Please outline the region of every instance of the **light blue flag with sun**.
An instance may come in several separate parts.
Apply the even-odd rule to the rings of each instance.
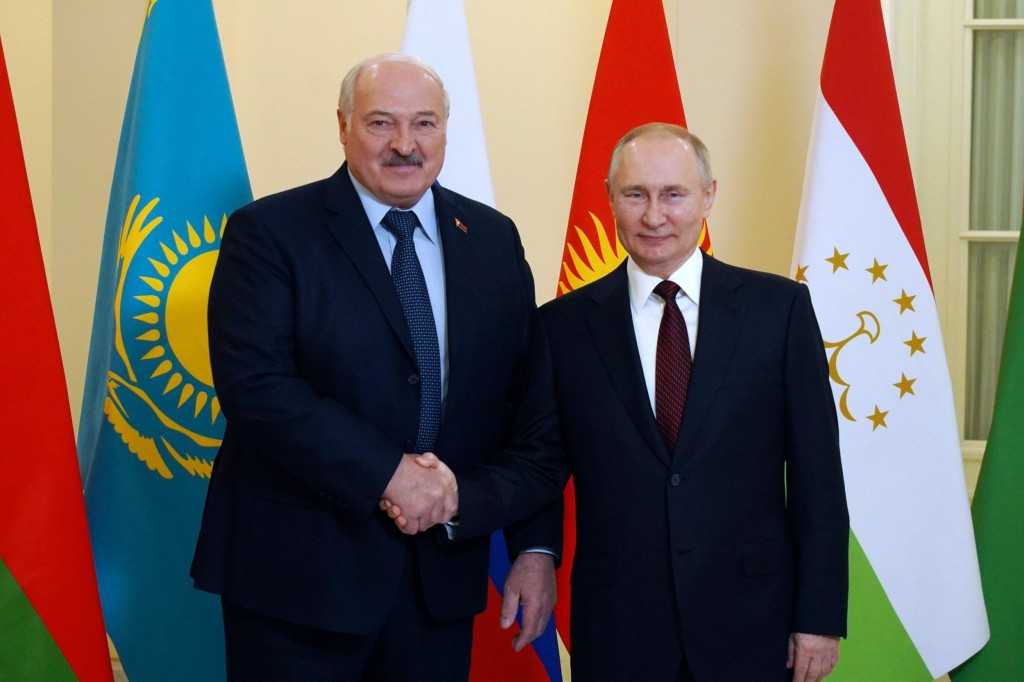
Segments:
[[[211,0],[149,0],[127,102],[109,203],[79,437],[79,451],[86,490],[86,505],[106,626],[131,682],[182,680],[224,680],[223,635],[219,599],[193,589],[188,575],[212,465],[225,425],[212,384],[207,342],[207,295],[227,215],[252,199]]]

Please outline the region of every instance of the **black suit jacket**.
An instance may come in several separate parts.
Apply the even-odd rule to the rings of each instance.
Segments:
[[[215,463],[191,574],[198,588],[217,593],[241,606],[295,623],[359,635],[379,628],[394,598],[406,551],[413,551],[429,611],[440,620],[469,617],[486,607],[488,539],[443,546],[433,533],[404,537],[376,504],[405,452],[410,452],[417,430],[420,394],[412,342],[388,268],[344,165],[333,177],[256,201],[233,214],[227,224],[208,300],[211,361],[218,397],[228,425]],[[434,184],[433,191],[445,266],[449,352],[448,390],[436,452],[457,473],[483,461],[506,441],[518,400],[535,301],[533,284],[514,223],[497,211]],[[560,512],[556,509],[546,517],[510,530],[506,536],[511,551],[537,544],[560,549]]]
[[[785,666],[789,633],[846,635],[848,519],[839,452],[837,423],[822,342],[806,287],[783,278],[733,267],[704,256],[697,346],[686,411],[675,451],[670,453],[659,433],[646,391],[632,324],[625,264],[599,281],[542,306],[534,344],[530,412],[520,419],[527,443],[512,451],[519,459],[460,479],[462,532],[468,537],[541,503],[554,484],[571,471],[575,482],[577,544],[572,576],[571,654],[574,674],[584,680],[675,679],[683,646],[696,680],[789,680]],[[540,446],[543,431],[560,422],[564,451]]]

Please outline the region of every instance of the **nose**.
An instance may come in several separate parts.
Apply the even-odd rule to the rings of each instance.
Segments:
[[[397,125],[391,141],[391,150],[402,156],[408,156],[415,150],[415,143],[411,128],[406,124]]]
[[[648,202],[642,216],[642,223],[645,227],[653,229],[658,227],[664,221],[664,212],[657,198],[651,198]]]

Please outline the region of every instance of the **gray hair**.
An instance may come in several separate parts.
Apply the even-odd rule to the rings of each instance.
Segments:
[[[408,55],[397,53],[383,53],[365,59],[353,66],[342,80],[339,94],[338,107],[345,119],[346,123],[350,123],[355,104],[354,97],[354,90],[359,77],[366,68],[385,63],[402,63],[412,65],[420,69],[436,82],[442,91],[444,100],[444,113],[446,120],[450,112],[450,104],[449,95],[440,77],[432,67],[420,60]]]
[[[670,138],[675,138],[691,145],[695,153],[698,172],[702,183],[702,189],[708,189],[713,181],[709,152],[704,144],[697,136],[681,126],[666,123],[652,122],[634,128],[621,138],[614,148],[611,157],[608,173],[609,183],[617,171],[620,162],[622,151],[630,142],[642,136],[651,135]]]

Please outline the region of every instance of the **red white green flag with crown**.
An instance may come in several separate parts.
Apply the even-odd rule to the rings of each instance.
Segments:
[[[874,680],[929,681],[944,674],[979,649],[989,637],[963,471],[956,415],[880,6],[863,0],[837,0],[827,43],[809,153],[793,264],[795,278],[809,285],[825,343],[840,425],[841,445],[851,523],[849,636],[830,682]]]

